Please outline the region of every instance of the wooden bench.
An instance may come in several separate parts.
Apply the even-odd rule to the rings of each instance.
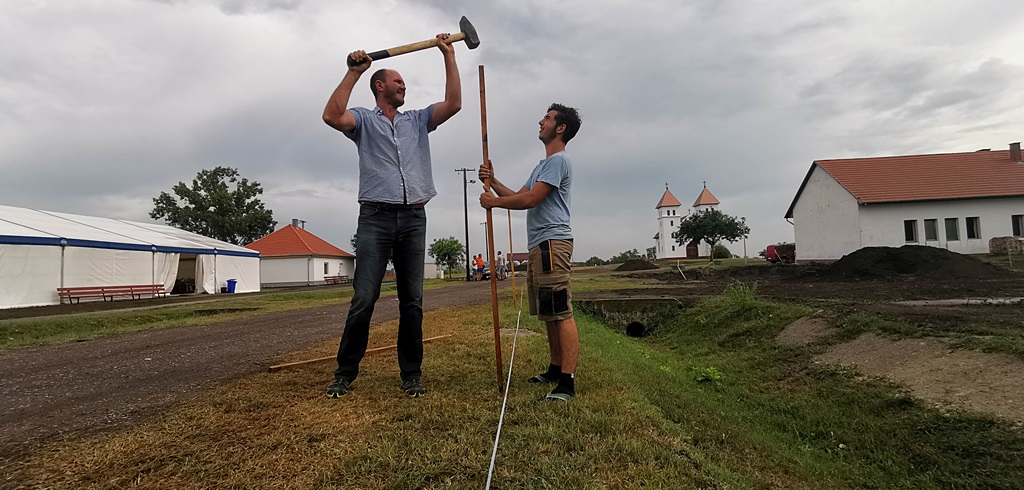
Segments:
[[[325,276],[324,279],[327,284],[347,284],[352,282],[351,278],[346,275],[341,275],[337,276]]]
[[[104,302],[108,300],[113,301],[115,297],[130,297],[133,299],[139,299],[143,296],[161,297],[169,294],[161,283],[155,285],[135,285],[113,286],[96,286],[74,287],[57,288],[61,304],[67,299],[69,304],[76,302],[80,302],[81,298],[103,298]]]

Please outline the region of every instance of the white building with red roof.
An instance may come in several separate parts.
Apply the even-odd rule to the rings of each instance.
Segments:
[[[900,246],[908,244],[934,246],[965,254],[989,253],[988,242],[993,237],[1024,237],[1024,162],[1021,157],[1020,143],[1012,143],[1009,150],[961,153],[822,160],[813,162],[784,217],[793,221],[798,260],[836,260],[849,253],[868,246]]]
[[[299,220],[293,220],[292,224],[284,227],[245,246],[260,252],[260,273],[262,286],[284,286],[326,284],[326,278],[344,276],[351,278],[354,274],[355,256],[327,242],[299,226]]]
[[[678,244],[672,237],[672,233],[678,230],[680,221],[688,215],[691,210],[684,210],[681,203],[670,191],[666,182],[666,188],[656,207],[658,215],[658,232],[654,237],[655,243],[655,257],[659,259],[677,259],[706,257],[710,255],[710,246],[706,243],[692,242],[685,247]],[[720,203],[705,186],[692,207],[695,212],[699,212],[717,207]]]

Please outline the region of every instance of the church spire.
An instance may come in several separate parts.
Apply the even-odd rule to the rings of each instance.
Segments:
[[[693,207],[707,206],[711,206],[720,204],[720,201],[707,189],[706,185],[706,181],[704,181],[704,186],[700,194],[695,202],[694,201]]]
[[[661,198],[656,206],[656,209],[659,209],[663,207],[674,207],[681,206],[680,201],[669,191],[668,187],[668,183],[666,181],[666,188]]]

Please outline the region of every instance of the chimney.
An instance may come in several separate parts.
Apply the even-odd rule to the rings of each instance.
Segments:
[[[1009,145],[1010,149],[1010,153],[1011,161],[1018,163],[1024,163],[1024,160],[1022,160],[1021,149],[1021,142],[1016,142]]]
[[[299,226],[299,219],[292,219],[292,226],[298,228]]]

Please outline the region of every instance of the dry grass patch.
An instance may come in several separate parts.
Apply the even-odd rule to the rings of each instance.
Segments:
[[[397,362],[392,350],[367,355],[351,392],[338,400],[323,396],[335,365],[330,361],[259,375],[205,393],[152,422],[130,429],[52,444],[9,467],[10,483],[31,488],[478,488],[485,482],[502,400],[497,392],[490,308],[486,306],[438,310],[425,316],[424,336],[453,335],[425,345],[424,380],[429,392],[424,398],[410,399],[400,391]],[[584,343],[582,371],[592,372],[577,385],[586,394],[566,405],[538,401],[548,388],[527,384],[524,379],[548,364],[545,335],[519,335],[515,369],[494,480],[498,488],[572,488],[654,486],[715,486],[716,479],[694,455],[687,438],[624,379],[603,380],[625,375],[620,366],[601,367],[599,351],[622,338],[597,322],[581,317],[580,329],[585,337],[601,337],[604,347]],[[397,326],[394,321],[371,329],[370,348],[394,344]],[[274,363],[322,357],[336,352],[336,341],[331,341]],[[502,308],[502,328],[515,329],[515,310]],[[543,332],[543,325],[526,316],[522,326],[532,333]],[[503,337],[504,359],[507,363],[513,339]]]
[[[473,376],[479,386],[473,398],[446,388],[462,383],[459,373],[478,373],[482,366],[493,366],[493,350],[480,349],[494,336],[490,326],[481,324],[479,307],[437,311],[427,315],[424,324],[425,337],[449,334],[453,335],[425,345],[425,382],[431,391],[426,398],[410,399],[399,391],[398,367],[393,350],[366,355],[354,390],[343,399],[330,400],[323,396],[335,364],[331,361],[255,376],[205,394],[156,421],[137,428],[50,447],[29,459],[17,472],[19,479],[39,488],[112,487],[171,488],[243,487],[304,488],[332,482],[344,488],[351,477],[352,488],[391,484],[411,467],[419,474],[428,465],[437,473],[464,474],[467,465],[483,466],[479,452],[489,445],[496,410],[479,410],[480,405],[500,406],[493,377]],[[397,321],[373,327],[370,347],[393,345],[397,332]],[[289,361],[321,357],[336,352],[336,342],[331,342],[293,355]],[[445,454],[445,458],[424,466],[427,452]],[[392,458],[369,458],[369,453],[390,453]],[[465,430],[476,424],[480,430]]]

